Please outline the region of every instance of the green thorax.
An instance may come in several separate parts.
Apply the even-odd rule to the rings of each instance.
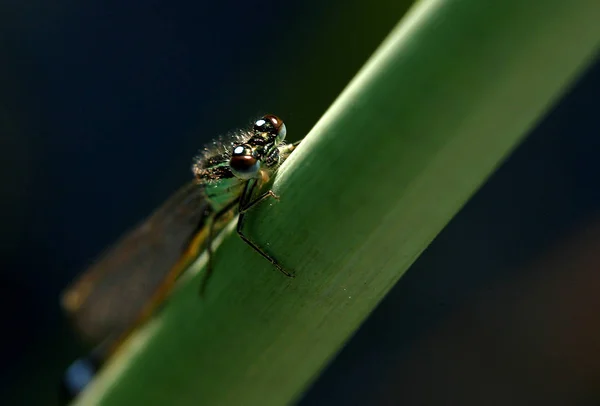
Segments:
[[[196,176],[198,184],[204,191],[206,199],[214,211],[218,211],[241,197],[247,182],[255,180],[260,183],[268,179],[280,164],[280,155],[279,150],[284,144],[268,133],[257,133],[243,132],[234,135],[230,140],[218,140],[209,147],[205,148],[202,156],[197,157],[192,169]],[[233,171],[230,163],[236,149],[242,147],[251,150],[261,169],[250,179],[241,177]]]

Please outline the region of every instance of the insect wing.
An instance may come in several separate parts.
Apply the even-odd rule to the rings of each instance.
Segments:
[[[173,266],[178,263],[191,240],[203,227],[207,219],[208,207],[200,187],[192,182],[178,191],[142,223],[125,235],[110,248],[94,263],[62,294],[62,305],[83,337],[92,342],[99,343],[109,337],[118,336],[135,324],[147,303],[156,295],[167,276],[173,272]]]

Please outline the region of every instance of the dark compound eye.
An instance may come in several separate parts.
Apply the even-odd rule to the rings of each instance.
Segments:
[[[255,132],[264,132],[269,133],[276,136],[277,140],[281,141],[285,139],[286,133],[286,129],[285,125],[281,119],[274,115],[270,114],[264,116],[260,119],[255,122],[254,127]]]
[[[230,166],[235,176],[244,179],[254,178],[260,169],[260,161],[253,156],[252,149],[241,145],[239,146],[235,146],[230,161]]]

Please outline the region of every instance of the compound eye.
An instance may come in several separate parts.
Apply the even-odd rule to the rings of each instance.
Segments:
[[[230,166],[234,175],[242,179],[250,179],[256,177],[260,169],[260,161],[254,157],[252,149],[241,145],[239,146],[235,146],[230,161]]]
[[[254,127],[255,132],[265,132],[270,134],[276,137],[277,142],[284,141],[286,134],[286,129],[285,125],[281,119],[274,115],[269,114],[264,116],[260,119],[255,122]]]

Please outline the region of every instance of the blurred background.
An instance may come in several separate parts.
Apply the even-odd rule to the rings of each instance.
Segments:
[[[273,112],[285,120],[290,141],[300,139],[314,124],[410,6],[410,1],[346,2],[289,1],[243,2],[225,0],[212,4],[188,1],[114,2],[97,0],[44,2],[7,1],[0,4],[0,172],[2,181],[0,282],[2,288],[2,400],[9,404],[57,404],[58,383],[65,367],[84,351],[59,312],[59,292],[114,239],[141,220],[189,178],[191,158],[213,136],[246,125],[262,113]],[[299,402],[303,404],[402,404],[406,405],[487,404],[600,405],[600,294],[600,191],[598,187],[600,64],[595,62],[438,237]]]

